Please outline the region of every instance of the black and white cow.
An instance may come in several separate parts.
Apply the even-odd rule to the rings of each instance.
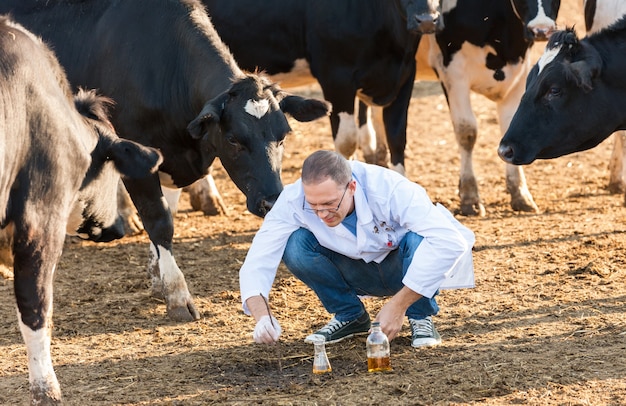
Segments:
[[[425,36],[416,57],[419,63],[426,63],[435,71],[445,93],[457,142],[460,148],[461,164],[459,186],[461,214],[485,216],[485,208],[480,198],[472,161],[472,153],[478,135],[477,122],[471,106],[470,93],[475,92],[488,98],[496,103],[500,129],[504,133],[524,91],[524,79],[530,70],[529,51],[535,40],[545,40],[556,27],[555,21],[560,5],[560,0],[521,0],[499,1],[469,0],[441,0],[441,28],[435,34]],[[507,190],[511,196],[511,207],[517,211],[538,211],[537,207],[528,189],[522,167],[506,165],[506,180]],[[384,149],[384,144],[388,142],[392,168],[404,174],[404,151],[407,139],[394,137],[389,134],[382,136],[377,132],[379,150]],[[429,73],[423,66],[418,66],[418,79],[422,79],[421,72]],[[373,112],[374,121],[380,115]],[[433,79],[427,76],[423,79]]]
[[[325,99],[332,103],[333,110],[330,116],[331,128],[336,150],[349,158],[357,149],[359,135],[355,118],[355,97],[369,105],[383,108],[383,126],[393,139],[406,139],[407,114],[415,73],[415,55],[421,34],[434,32],[439,16],[437,1],[429,0],[327,0],[305,1],[279,0],[260,1],[252,0],[202,0],[220,36],[229,47],[241,67],[248,70],[261,69],[280,80],[284,87],[319,82]],[[367,161],[375,161],[375,151],[368,143],[361,146]]]
[[[161,159],[159,151],[117,138],[106,115],[108,100],[97,97],[94,92],[80,91],[74,99],[63,71],[52,52],[35,36],[22,27],[3,16],[0,20],[0,180],[0,258],[3,266],[13,267],[15,292],[19,325],[27,350],[32,404],[56,404],[61,402],[61,391],[53,367],[50,351],[53,304],[53,278],[62,250],[66,233],[83,235],[96,240],[108,240],[120,236],[115,200],[110,198],[116,194],[120,171],[124,176],[142,178],[156,172]],[[110,233],[109,226],[117,230]]]
[[[162,152],[164,159],[158,174],[144,179],[123,179],[151,241],[151,254],[148,271],[152,279],[153,293],[165,297],[169,317],[176,320],[193,320],[199,317],[183,275],[175,261],[172,250],[173,220],[162,194],[161,185],[182,188],[205,176],[212,162],[217,156],[233,181],[246,196],[249,212],[263,216],[282,190],[280,175],[284,140],[290,130],[285,113],[302,122],[328,115],[329,103],[287,94],[263,76],[242,72],[214,29],[202,4],[194,0],[142,0],[130,1],[98,0],[68,1],[7,0],[0,3],[0,12],[10,12],[17,21],[44,38],[54,49],[73,86],[96,88],[116,102],[111,118],[119,135],[156,148]]]
[[[626,2],[619,0],[583,0],[583,5],[585,24],[587,35],[592,34],[615,23],[626,14]]]
[[[586,31],[588,35],[592,34],[615,23],[621,18],[626,15],[626,1],[620,0],[584,0],[583,5]],[[609,166],[610,175],[608,188],[611,193],[622,193],[626,192],[626,188],[625,184],[626,180],[626,167],[624,163],[626,155],[626,131],[620,131],[614,134],[613,139],[614,144]]]
[[[499,156],[509,164],[526,165],[537,159],[548,159],[593,148],[617,130],[626,130],[626,45],[626,17],[616,23],[582,39],[578,38],[573,27],[554,33],[547,44],[545,52],[529,74],[525,93],[507,131],[501,141],[498,150]]]

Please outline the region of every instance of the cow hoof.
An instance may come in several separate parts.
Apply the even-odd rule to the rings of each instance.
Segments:
[[[124,224],[124,231],[126,236],[130,236],[137,235],[143,232],[144,228],[140,218],[136,212],[132,214],[127,216],[122,216]]]
[[[626,189],[624,185],[621,181],[617,181],[615,182],[610,182],[607,188],[610,194],[620,194],[625,193]]]
[[[167,314],[170,319],[174,321],[183,322],[188,322],[200,319],[200,315],[195,306],[190,300],[185,306],[170,307],[168,304],[167,309]]]
[[[202,211],[205,216],[228,215],[227,207],[217,189],[212,190],[212,188],[199,181],[183,189],[185,191],[189,194],[189,201],[191,206],[194,211]]]
[[[525,201],[522,200],[518,201],[511,201],[511,206],[514,211],[523,212],[539,213],[539,210],[536,204],[532,201]]]
[[[58,383],[57,383],[51,387],[41,387],[37,386],[31,387],[31,405],[47,406],[51,406],[62,405],[63,403],[61,392]]]
[[[468,204],[462,204],[461,207],[461,214],[467,216],[478,216],[483,217],[486,215],[486,211],[482,203],[478,202],[480,203]]]

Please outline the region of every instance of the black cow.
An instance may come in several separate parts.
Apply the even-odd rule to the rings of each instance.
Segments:
[[[397,138],[406,139],[407,114],[415,68],[412,60],[421,34],[434,32],[438,21],[439,13],[436,0],[347,0],[339,2],[327,0],[307,1],[274,0],[262,2],[250,0],[221,1],[217,0],[202,0],[208,10],[215,27],[241,67],[248,70],[262,69],[285,88],[320,83],[325,99],[334,105],[330,117],[331,129],[336,149],[347,157],[353,156],[359,146],[362,150],[366,161],[385,164],[386,155],[376,151],[375,141],[368,125],[357,128],[355,117],[355,96],[364,103],[381,106],[380,133],[387,132]],[[192,206],[210,215],[225,211],[218,191],[210,175],[186,189],[189,193]],[[167,200],[175,201],[179,194],[175,194]]]
[[[111,118],[116,130],[122,136],[159,149],[165,157],[158,174],[142,180],[123,179],[152,242],[148,273],[152,278],[153,294],[165,296],[168,315],[175,320],[191,320],[200,318],[183,276],[172,254],[173,220],[161,190],[161,184],[179,189],[205,176],[211,163],[218,157],[233,181],[246,196],[249,212],[263,216],[282,190],[280,175],[284,140],[290,129],[284,112],[303,122],[325,116],[329,110],[328,103],[287,94],[263,76],[243,73],[215,31],[202,5],[196,0],[141,0],[131,1],[97,0],[68,1],[7,0],[0,3],[0,12],[11,12],[15,19],[42,37],[53,46],[73,85],[96,88],[117,102]]]
[[[357,146],[357,129],[354,114],[356,97],[370,105],[383,107],[384,129],[394,139],[406,139],[407,114],[415,73],[415,55],[421,34],[434,32],[439,18],[436,1],[428,0],[326,0],[304,1],[280,0],[261,1],[251,0],[203,0],[214,24],[221,37],[229,47],[241,67],[248,70],[261,69],[272,75],[279,75],[284,86],[307,83],[299,77],[295,79],[285,73],[312,75],[319,82],[325,98],[333,104],[333,110],[330,116],[332,134],[337,151],[348,157],[355,153]],[[375,161],[375,150],[363,149],[367,161]]]
[[[156,172],[162,156],[155,150],[117,138],[106,115],[108,100],[96,96],[94,92],[79,91],[74,101],[69,84],[53,53],[35,36],[22,27],[3,16],[0,20],[0,160],[0,250],[1,266],[12,266],[20,329],[27,348],[32,404],[55,404],[61,402],[61,391],[53,367],[50,351],[52,320],[53,276],[62,251],[66,233],[77,233],[99,241],[120,237],[115,200],[110,199],[116,192],[120,172],[125,176],[142,178]]]
[[[442,1],[441,29],[434,34],[425,36],[416,57],[419,63],[426,64],[434,69],[446,96],[457,142],[460,148],[461,162],[459,189],[461,214],[485,216],[485,208],[479,196],[478,187],[473,169],[472,153],[477,137],[477,122],[471,106],[470,95],[472,91],[485,96],[496,103],[500,129],[504,133],[524,91],[524,79],[530,70],[529,50],[535,40],[545,40],[556,27],[555,21],[560,5],[560,0],[521,0],[501,1],[466,0],[462,1]],[[506,185],[511,197],[511,208],[520,211],[538,211],[530,193],[521,167],[506,165]],[[392,169],[404,174],[404,158],[400,151],[404,150],[406,143],[405,138],[394,138],[388,134],[386,138],[377,133],[380,157],[385,154],[385,142],[389,145]],[[418,78],[431,79],[425,66],[418,66]],[[372,118],[376,119],[380,115],[374,113]]]
[[[500,142],[498,154],[507,164],[526,165],[537,159],[549,159],[595,147],[615,131],[626,130],[626,36],[626,16],[616,23],[596,33],[579,40],[573,27],[557,32],[549,40],[545,52],[534,67],[528,77],[526,90],[509,128]]]

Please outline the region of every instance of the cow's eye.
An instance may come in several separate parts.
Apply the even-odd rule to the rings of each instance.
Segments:
[[[238,151],[241,151],[243,148],[242,144],[231,134],[230,134],[226,136],[226,141]]]
[[[554,99],[560,96],[562,92],[560,87],[556,86],[551,86],[548,90],[546,97],[550,100]]]
[[[232,145],[235,146],[239,145],[239,144],[235,137],[231,134],[230,134],[226,136],[227,141]]]

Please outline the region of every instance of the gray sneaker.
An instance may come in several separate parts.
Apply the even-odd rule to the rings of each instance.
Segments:
[[[442,342],[441,337],[433,324],[431,316],[429,316],[423,319],[414,319],[408,318],[412,333],[412,347],[418,348],[425,346],[434,346],[439,344]]]
[[[314,333],[306,337],[304,341],[308,343],[313,343],[323,341],[327,344],[338,342],[344,339],[357,335],[368,334],[371,325],[369,315],[366,311],[364,314],[357,319],[350,321],[342,322],[333,317],[329,323]]]

